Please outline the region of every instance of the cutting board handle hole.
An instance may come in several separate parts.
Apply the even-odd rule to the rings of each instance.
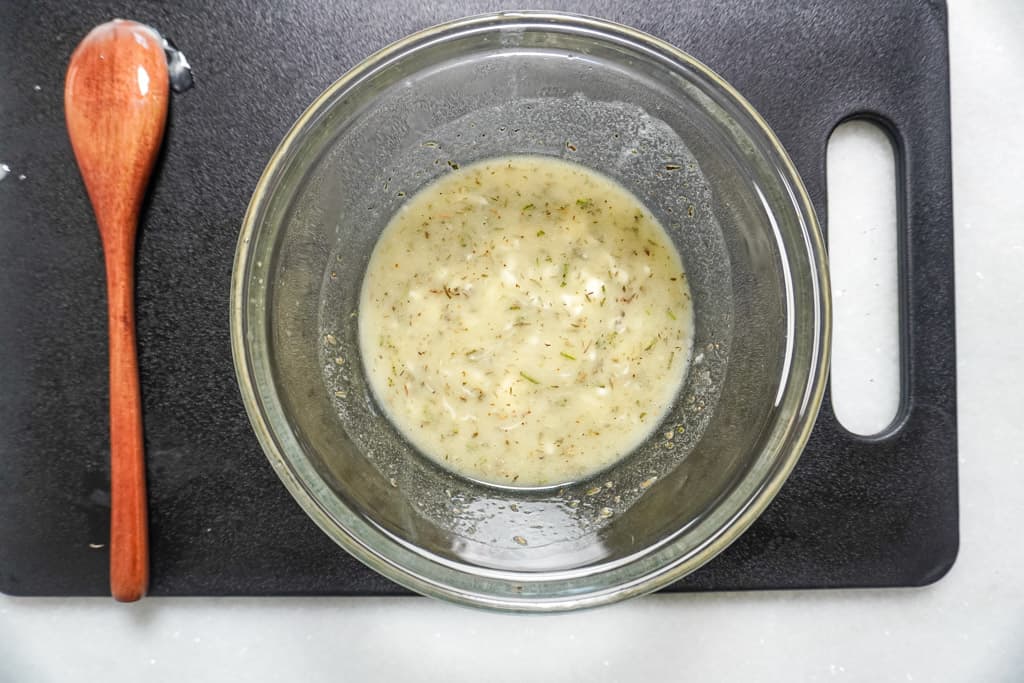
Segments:
[[[834,335],[831,376],[832,405],[837,420],[850,432],[863,436],[878,436],[891,429],[899,414],[902,398],[899,287],[899,231],[897,157],[892,135],[873,120],[857,119],[842,123],[832,132],[827,149],[827,206],[826,229],[831,270],[834,313]]]

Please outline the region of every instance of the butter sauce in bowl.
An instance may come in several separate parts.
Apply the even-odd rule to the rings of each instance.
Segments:
[[[822,396],[828,360],[830,319],[824,246],[808,197],[792,164],[766,123],[734,89],[694,58],[651,36],[609,22],[564,14],[525,12],[472,17],[425,30],[368,57],[320,96],[287,134],[256,187],[240,236],[232,282],[232,343],[242,397],[268,461],[305,512],[336,542],[382,575],[418,592],[473,606],[516,611],[559,611],[605,604],[655,590],[709,562],[749,526],[781,487],[808,438]]]

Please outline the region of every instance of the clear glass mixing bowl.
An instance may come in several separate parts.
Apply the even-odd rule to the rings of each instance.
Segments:
[[[652,36],[608,22],[564,14],[508,13],[459,20],[415,34],[369,57],[321,95],[290,130],[261,178],[244,221],[233,273],[231,304],[233,351],[242,395],[256,433],[274,469],[308,515],[334,540],[373,569],[415,591],[463,603],[506,610],[551,611],[600,605],[657,589],[708,562],[749,526],[777,492],[798,459],[819,408],[827,366],[830,320],[824,247],[810,202],[790,160],[764,121],[734,89],[698,61]],[[382,414],[368,388],[356,342],[360,284],[376,239],[405,198],[454,166],[514,152],[556,156],[598,169],[634,192],[660,218],[683,257],[693,297],[697,335],[688,375],[663,425],[635,452],[595,478],[548,490],[505,489],[477,484],[446,471],[416,452]]]

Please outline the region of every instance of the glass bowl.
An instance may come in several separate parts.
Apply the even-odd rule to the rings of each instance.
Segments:
[[[320,96],[289,131],[260,179],[244,221],[234,265],[231,299],[233,353],[243,400],[267,458],[302,508],[331,538],[371,568],[414,591],[474,606],[520,611],[555,611],[600,605],[655,590],[700,567],[734,541],[774,497],[801,454],[819,407],[827,368],[830,320],[825,253],[813,210],[796,170],[766,123],[732,87],[698,61],[656,38],[610,22],[564,14],[524,12],[472,17],[430,28],[391,45],[359,64]],[[459,165],[506,154],[538,154],[567,159],[605,173],[633,192],[661,221],[683,257],[694,305],[695,339],[688,375],[662,425],[628,457],[593,478],[554,488],[530,489],[486,486],[455,475],[415,451],[383,414],[369,390],[358,350],[357,313],[361,282],[376,239],[407,196]]]

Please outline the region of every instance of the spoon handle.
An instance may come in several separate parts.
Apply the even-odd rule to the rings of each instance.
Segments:
[[[147,590],[149,569],[147,506],[141,404],[133,304],[134,275],[130,249],[107,251],[106,274],[108,300],[111,469],[110,583],[112,596],[119,601],[134,601],[142,597]]]

